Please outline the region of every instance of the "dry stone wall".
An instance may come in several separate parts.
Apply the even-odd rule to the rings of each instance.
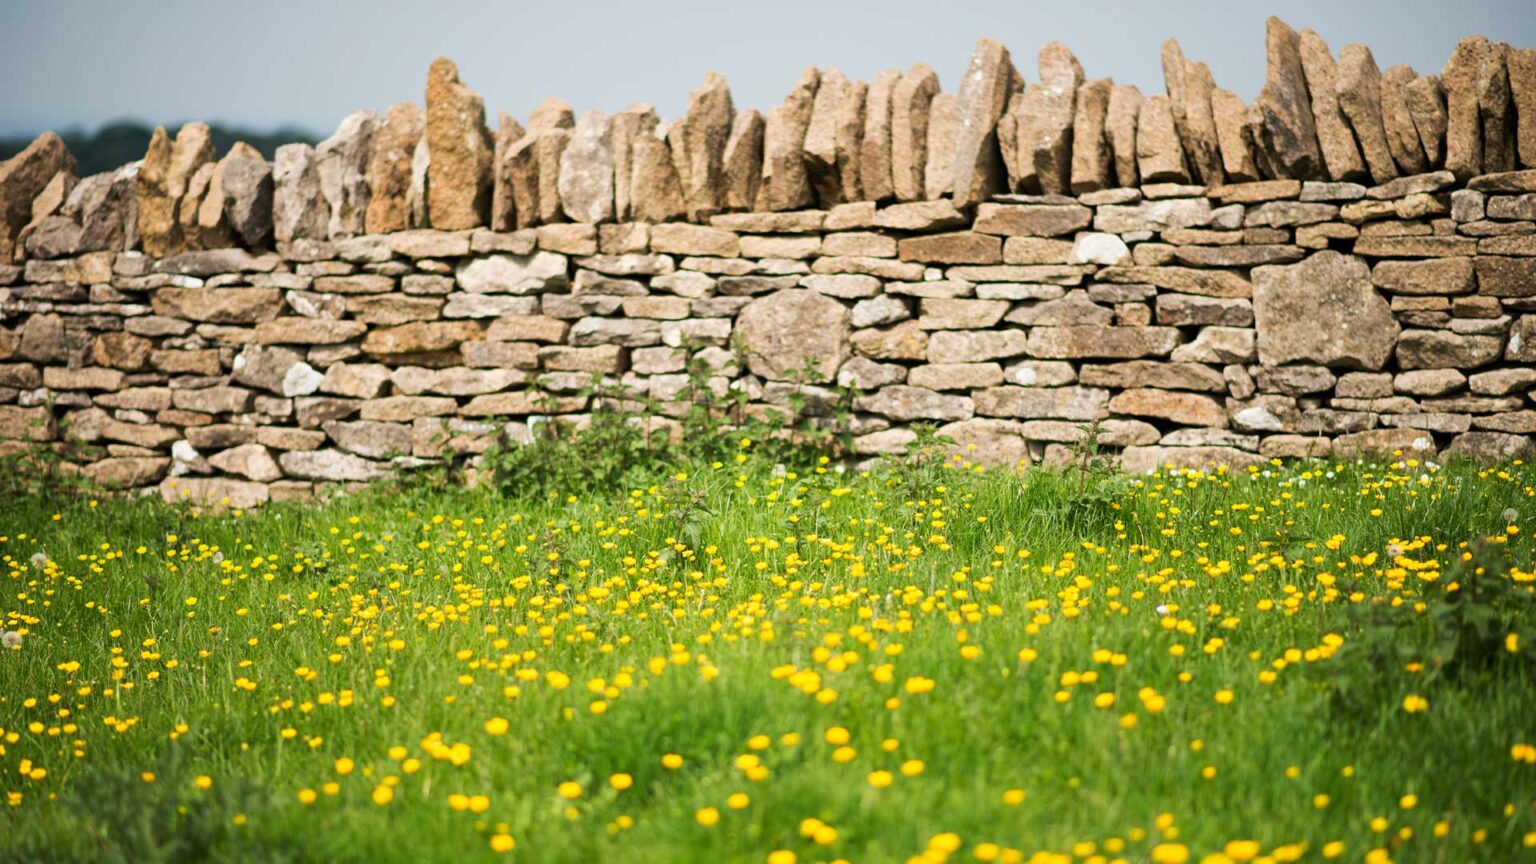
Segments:
[[[594,376],[675,416],[693,363],[712,369],[711,388],[744,393],[752,411],[832,400],[834,386],[856,388],[853,450],[868,458],[903,451],[917,423],[936,423],[974,458],[993,463],[1063,460],[1091,420],[1132,471],[1162,464],[1241,467],[1274,458],[1407,452],[1420,458],[1526,456],[1536,417],[1536,53],[1474,37],[1462,40],[1439,76],[1378,66],[1362,45],[1331,52],[1317,35],[1269,22],[1267,85],[1249,107],[1171,42],[1163,47],[1166,95],[1091,79],[1063,45],[1046,46],[1031,81],[997,42],[982,40],[955,94],[925,65],[854,83],[835,70],[808,69],[782,104],[765,113],[735,109],[725,80],[711,73],[671,124],[642,103],[610,117],[548,99],[523,122],[503,114],[492,132],[480,100],[446,59],[431,65],[424,102],[353,114],[322,144],[283,146],[270,164],[245,144],[216,155],[202,123],[155,135],[143,161],[81,179],[60,139],[47,133],[0,169],[0,449],[54,448],[100,483],[245,506],[527,440],[539,421],[587,416]]]

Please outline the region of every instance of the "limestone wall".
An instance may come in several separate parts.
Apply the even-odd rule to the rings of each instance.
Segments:
[[[1496,457],[1528,453],[1536,422],[1536,152],[1536,54],[1473,37],[1462,41],[1439,77],[1377,68],[1367,49],[1346,45],[1336,61],[1317,36],[1270,21],[1268,85],[1251,108],[1212,84],[1208,70],[1164,45],[1167,96],[1089,80],[1064,46],[1043,49],[1036,81],[1024,81],[1001,45],[983,39],[957,93],[943,93],[932,69],[890,70],[868,85],[812,68],[772,112],[735,111],[724,81],[711,73],[681,120],[662,126],[647,105],[609,117],[546,101],[522,124],[504,114],[492,135],[480,103],[445,59],[431,66],[424,111],[411,103],[351,116],[320,146],[288,145],[270,164],[244,144],[216,158],[201,123],[154,137],[144,161],[79,181],[59,138],[46,134],[0,170],[0,358],[0,448],[53,446],[101,482],[246,503],[311,492],[317,482],[371,480],[396,467],[478,453],[498,439],[525,440],[531,418],[584,415],[594,373],[673,412],[693,358],[759,408],[788,404],[807,366],[825,382],[858,388],[854,446],[861,456],[901,451],[915,422],[934,422],[986,461],[1059,459],[1092,419],[1132,470],[1166,462],[1241,466],[1272,457],[1379,452]]]

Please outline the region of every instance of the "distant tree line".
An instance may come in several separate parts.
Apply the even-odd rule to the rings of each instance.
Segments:
[[[122,120],[105,124],[91,133],[77,128],[58,133],[78,162],[80,177],[114,169],[144,157],[154,127],[137,120]],[[209,124],[212,139],[218,155],[225,153],[234,142],[243,140],[271,160],[276,148],[284,144],[298,142],[314,144],[317,139],[306,131],[293,127],[285,127],[269,132],[261,132]],[[26,147],[33,140],[33,136],[0,137],[0,162],[11,157]],[[180,124],[166,126],[173,135]]]

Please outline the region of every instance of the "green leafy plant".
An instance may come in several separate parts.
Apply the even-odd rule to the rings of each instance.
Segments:
[[[849,430],[856,390],[822,385],[812,362],[790,376],[790,389],[782,406],[753,406],[750,392],[692,350],[683,385],[666,399],[637,395],[620,382],[597,375],[581,393],[590,402],[590,411],[580,418],[549,417],[530,424],[530,442],[503,441],[478,460],[502,494],[575,495],[598,489],[646,485],[668,475],[674,465],[752,460],[809,469],[822,458],[839,458],[851,445]],[[536,398],[553,413],[556,402],[554,394],[541,394]]]
[[[1324,685],[1346,709],[1361,709],[1382,704],[1383,688],[1399,687],[1405,672],[1413,674],[1413,687],[1421,692],[1438,685],[1479,688],[1507,670],[1529,675],[1536,657],[1534,649],[1536,598],[1532,583],[1513,579],[1505,545],[1480,540],[1438,578],[1420,603],[1374,601],[1363,604],[1343,642],[1329,662],[1316,665],[1324,677]],[[1355,585],[1354,590],[1364,590],[1369,586]]]

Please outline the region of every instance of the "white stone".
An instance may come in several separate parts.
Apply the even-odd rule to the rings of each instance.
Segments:
[[[567,259],[565,255],[540,250],[530,255],[491,255],[458,265],[456,276],[458,283],[463,290],[475,293],[496,293],[529,294],[565,285],[567,278]]]
[[[1130,258],[1130,251],[1124,240],[1115,234],[1103,233],[1087,233],[1077,236],[1071,254],[1071,264],[1095,264],[1111,266]]]
[[[314,394],[318,389],[325,376],[307,363],[301,361],[288,369],[282,381],[282,394],[289,398]]]

